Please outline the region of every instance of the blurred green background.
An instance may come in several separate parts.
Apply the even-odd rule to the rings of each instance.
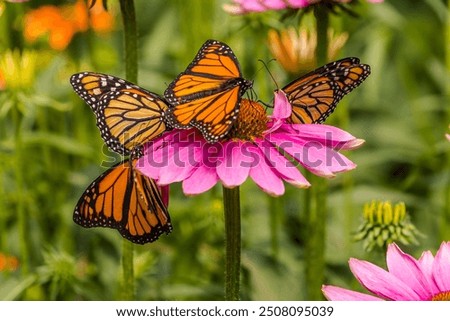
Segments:
[[[24,4],[0,1],[0,300],[115,300],[120,298],[122,238],[116,231],[108,229],[83,229],[72,222],[72,212],[81,193],[105,168],[100,165],[115,156],[103,145],[90,108],[73,92],[68,80],[73,73],[89,70],[125,77],[122,24],[117,0],[109,0],[107,17],[100,9],[96,19],[91,11],[91,26],[82,26],[78,14],[87,8],[82,1],[32,1]],[[336,125],[367,141],[362,148],[347,154],[358,166],[355,170],[339,175],[327,184],[326,283],[361,290],[347,267],[349,257],[364,258],[384,267],[384,252],[365,252],[361,242],[353,242],[353,235],[362,221],[363,204],[374,200],[404,201],[412,221],[424,236],[418,238],[420,244],[400,247],[416,256],[426,249],[435,251],[443,240],[450,240],[450,142],[445,138],[450,122],[449,100],[450,35],[448,2],[436,0],[387,0],[381,4],[371,4],[361,1],[354,8],[355,17],[340,10],[330,16],[330,24],[336,32],[348,32],[348,40],[336,57],[356,56],[372,67],[372,74],[360,87],[343,99],[327,123]],[[160,95],[178,73],[184,70],[204,41],[211,38],[226,42],[238,56],[245,78],[254,80],[258,98],[270,103],[276,85],[258,59],[268,62],[273,57],[269,50],[268,30],[299,26],[299,14],[282,19],[283,11],[243,16],[231,16],[221,8],[225,1],[152,1],[135,0],[139,39],[139,85]],[[224,231],[221,187],[217,186],[210,192],[194,197],[183,196],[179,183],[171,186],[170,210],[174,231],[168,236],[163,235],[157,242],[135,247],[136,298],[141,300],[223,300],[224,264]],[[302,209],[305,191],[286,185],[286,194],[276,200],[270,197],[248,180],[241,188],[242,226],[242,300],[307,300],[304,283],[305,219]],[[280,87],[293,79],[274,61],[267,65]],[[51,16],[58,10],[66,19],[80,23],[79,30]],[[45,29],[38,15],[54,23],[44,36],[35,36]],[[301,23],[307,26],[312,14],[306,13]],[[57,5],[59,9],[41,10],[46,5]]]

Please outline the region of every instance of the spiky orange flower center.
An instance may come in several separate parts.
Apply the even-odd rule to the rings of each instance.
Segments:
[[[431,301],[450,301],[450,291],[445,291],[447,292],[442,292],[435,295],[431,298]]]
[[[268,118],[265,110],[263,106],[258,102],[247,99],[242,99],[238,116],[232,129],[230,132],[230,138],[234,139],[238,139],[248,141],[252,141],[256,138],[260,138],[263,136],[263,132],[267,129],[267,124]]]

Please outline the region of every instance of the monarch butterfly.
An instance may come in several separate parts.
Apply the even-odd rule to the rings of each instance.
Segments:
[[[92,182],[80,198],[75,208],[73,216],[74,222],[86,228],[97,227],[105,227],[117,229],[123,237],[135,243],[143,244],[157,240],[162,233],[169,234],[172,230],[169,214],[162,199],[161,191],[153,180],[141,174],[134,168],[137,160],[124,160],[109,169]]]
[[[157,95],[127,81],[113,76],[99,73],[87,72],[83,72],[72,75],[70,82],[76,92],[91,108],[96,116],[97,124],[103,139],[109,148],[123,155],[129,155],[135,152],[138,157],[142,155],[141,145],[146,142],[160,135],[167,129],[163,119],[168,106],[165,100]]]
[[[243,78],[240,69],[238,61],[230,47],[224,43],[214,40],[207,40],[200,49],[192,62],[166,89],[164,96],[171,105],[166,113],[166,121],[171,127],[184,128],[197,127],[208,142],[215,142],[227,135],[238,114],[241,98],[246,90],[252,87],[252,82]]]
[[[365,64],[360,64],[359,58],[349,57],[325,65],[293,81],[280,90],[284,92],[292,106],[292,113],[289,120],[293,123],[322,123],[334,110],[337,104],[343,97],[361,84],[370,75],[370,66]]]

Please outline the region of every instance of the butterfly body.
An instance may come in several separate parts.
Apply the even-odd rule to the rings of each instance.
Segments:
[[[241,98],[247,89],[252,88],[252,82],[243,78],[240,70],[238,61],[230,47],[225,44],[215,40],[208,40],[202,46],[194,59],[189,65],[184,72],[180,73],[177,77],[167,88],[164,95],[170,105],[165,116],[166,123],[171,127],[178,128],[185,128],[196,127],[201,131],[207,141],[215,142],[227,135],[239,112]]]
[[[286,96],[292,107],[292,114],[289,120],[292,123],[322,123],[334,110],[337,104],[343,97],[361,84],[370,74],[370,66],[365,64],[361,64],[359,58],[349,57],[325,65],[293,81],[281,89]]]
[[[96,117],[96,121],[102,137],[109,148],[123,155],[142,155],[142,145],[158,136],[168,129],[164,122],[165,112],[168,108],[168,103],[161,97],[127,81],[110,75],[90,72],[81,72],[72,76],[70,81],[76,93],[90,106]]]
[[[141,244],[156,241],[162,233],[169,234],[172,230],[169,214],[163,201],[160,189],[153,180],[141,174],[134,168],[136,160],[132,161],[125,160],[110,168],[92,182],[80,198],[74,210],[73,219],[75,223],[86,228],[101,227],[117,229],[123,237],[135,243]]]

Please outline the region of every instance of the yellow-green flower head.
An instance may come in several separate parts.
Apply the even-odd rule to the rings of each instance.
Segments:
[[[0,68],[5,89],[13,91],[25,91],[32,87],[35,77],[38,57],[36,52],[28,50],[24,50],[21,52],[17,49],[15,50],[9,50],[5,52],[0,59]]]
[[[388,201],[373,201],[364,205],[363,219],[365,219],[356,232],[354,239],[363,242],[363,246],[366,251],[371,251],[375,248],[385,249],[387,245],[394,242],[401,243],[405,245],[414,244],[418,244],[416,237],[422,235],[410,221],[409,216],[406,211],[406,207],[404,202],[400,202],[394,205]]]

